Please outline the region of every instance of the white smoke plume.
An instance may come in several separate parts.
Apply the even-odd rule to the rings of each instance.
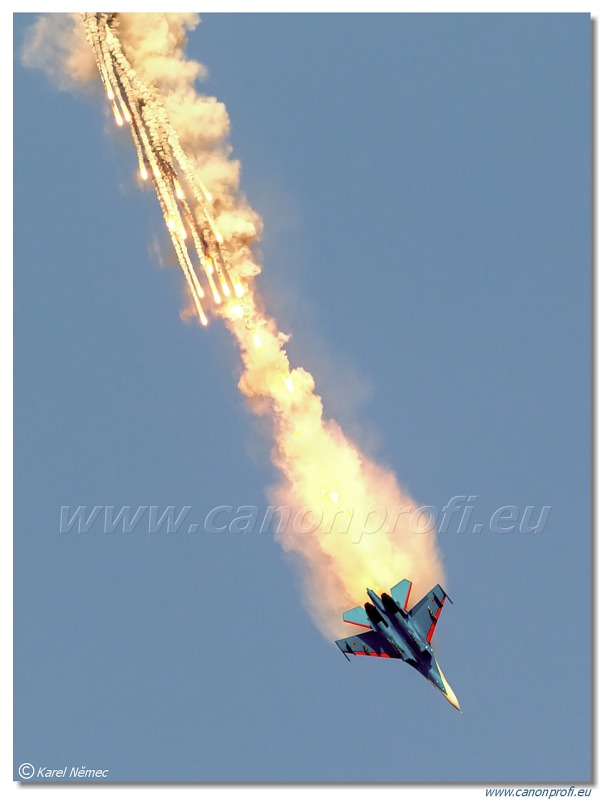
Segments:
[[[271,503],[290,509],[286,528],[276,536],[284,549],[296,555],[303,576],[308,607],[320,628],[329,637],[341,631],[341,612],[360,602],[366,585],[383,592],[405,577],[413,581],[412,604],[444,577],[433,529],[417,531],[416,506],[391,472],[367,458],[334,421],[326,419],[311,375],[301,367],[291,368],[285,348],[287,337],[265,310],[252,279],[261,269],[253,248],[262,231],[262,222],[239,189],[239,163],[230,156],[228,112],[222,102],[199,93],[196,82],[205,75],[205,68],[185,55],[187,33],[201,21],[196,14],[124,14],[112,15],[78,15],[41,16],[28,35],[23,56],[26,65],[42,68],[62,86],[98,80],[97,64],[118,124],[130,123],[143,177],[151,175],[191,296],[191,311],[206,325],[206,296],[213,295],[209,316],[222,317],[240,349],[242,368],[239,386],[255,414],[269,417],[274,439],[272,458],[283,479],[269,492]]]

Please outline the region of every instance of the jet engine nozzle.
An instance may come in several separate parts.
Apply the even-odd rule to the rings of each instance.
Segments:
[[[393,614],[400,613],[400,608],[390,595],[384,592],[381,596],[382,603],[385,610]]]
[[[367,602],[364,606],[366,613],[370,621],[375,624],[382,624],[388,626],[387,622],[378,610],[372,604]]]

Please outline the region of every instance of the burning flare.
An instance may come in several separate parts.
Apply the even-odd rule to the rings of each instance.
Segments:
[[[186,32],[198,25],[198,15],[187,13],[88,13],[41,18],[33,29],[24,56],[29,63],[57,73],[57,64],[49,65],[48,50],[54,48],[60,71],[77,81],[89,80],[93,72],[92,56],[118,126],[130,132],[135,147],[140,177],[153,185],[189,293],[191,308],[203,326],[208,325],[208,315],[221,317],[239,346],[243,367],[239,385],[254,413],[270,417],[274,438],[272,457],[282,476],[281,484],[270,491],[270,501],[281,508],[276,535],[284,549],[298,555],[310,609],[323,632],[330,637],[340,630],[341,611],[357,603],[366,585],[387,589],[405,576],[412,579],[416,599],[443,578],[434,531],[411,532],[410,519],[416,505],[399,485],[393,473],[368,459],[333,420],[324,419],[322,402],[311,375],[301,367],[291,368],[285,348],[288,338],[265,312],[252,278],[261,270],[251,247],[261,234],[262,222],[238,190],[238,163],[229,158],[229,119],[224,105],[197,92],[195,82],[204,72],[202,65],[185,57]],[[44,47],[45,59],[36,56],[36,48]],[[88,51],[81,44],[87,39]]]

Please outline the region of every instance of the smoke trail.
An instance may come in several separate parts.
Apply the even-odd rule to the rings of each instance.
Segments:
[[[416,600],[443,577],[433,529],[417,532],[417,506],[399,485],[394,475],[365,456],[334,421],[326,419],[311,375],[301,367],[292,368],[285,349],[287,337],[264,309],[252,278],[261,270],[252,248],[262,231],[262,223],[239,189],[239,163],[231,158],[228,114],[223,104],[196,91],[196,81],[204,75],[204,66],[185,57],[186,34],[200,22],[195,14],[123,14],[114,14],[63,15],[40,19],[28,37],[24,59],[30,66],[39,66],[43,52],[45,70],[80,82],[89,80],[95,62],[118,125],[130,125],[142,178],[151,177],[180,264],[190,291],[192,312],[206,325],[210,316],[221,316],[241,350],[242,370],[239,386],[255,414],[270,417],[274,439],[272,458],[283,479],[269,492],[272,504],[283,508],[278,517],[284,524],[277,537],[284,549],[295,554],[302,570],[308,606],[325,635],[337,634],[343,609],[357,604],[366,585],[385,591],[405,576],[413,581],[413,596]]]

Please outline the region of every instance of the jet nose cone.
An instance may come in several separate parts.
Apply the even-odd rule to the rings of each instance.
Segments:
[[[449,703],[462,713],[462,711],[458,700],[455,694],[448,684],[448,691],[443,695]]]
[[[439,665],[435,662],[440,679],[443,685],[443,688],[438,686],[441,692],[449,703],[462,713],[459,702],[452,688],[446,679]]]

